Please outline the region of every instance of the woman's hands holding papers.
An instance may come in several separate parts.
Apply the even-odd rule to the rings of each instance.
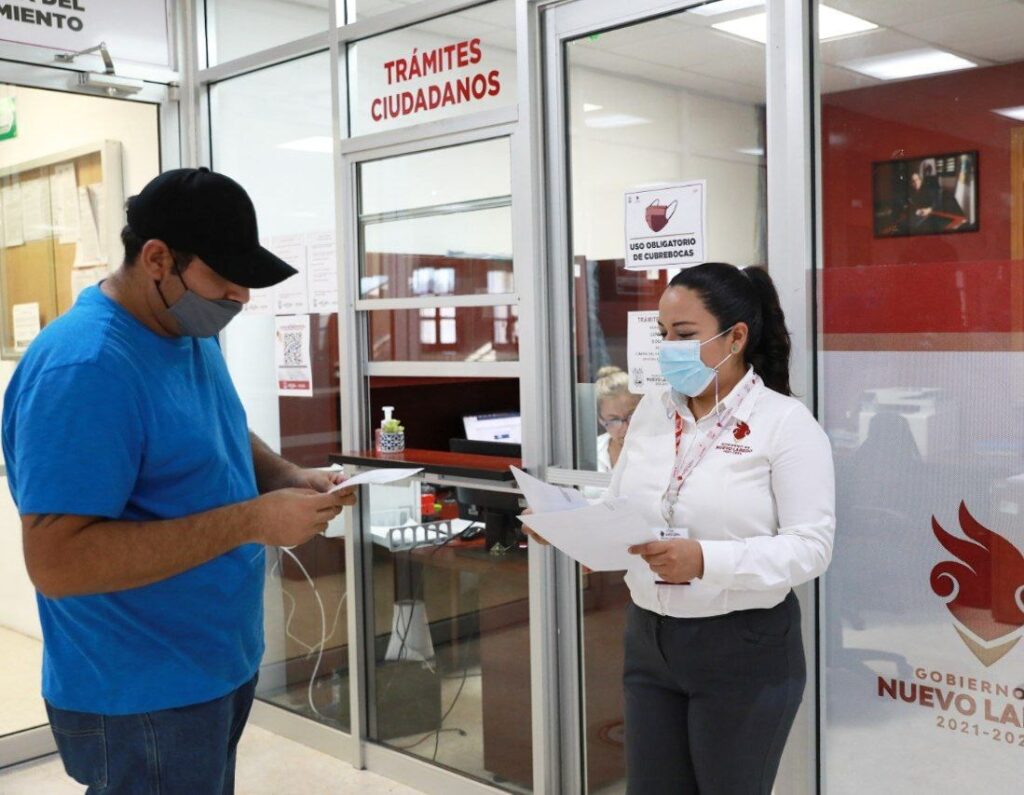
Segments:
[[[539,544],[546,546],[550,545],[548,541],[538,534],[527,525],[523,524],[522,528],[526,535]],[[527,508],[523,511],[523,515],[533,514],[532,509]]]
[[[655,541],[632,546],[628,550],[630,554],[640,555],[659,579],[664,582],[674,584],[688,583],[703,576],[704,566],[702,547],[696,540],[679,538]]]

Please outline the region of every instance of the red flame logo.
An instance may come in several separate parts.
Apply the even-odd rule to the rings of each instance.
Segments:
[[[962,502],[959,511],[960,526],[967,539],[957,537],[945,531],[933,516],[932,521],[933,532],[944,548],[958,559],[939,563],[931,571],[930,584],[935,594],[946,600],[947,607],[956,620],[979,638],[989,644],[1016,632],[1024,623],[1024,557],[1013,543],[980,524],[968,511],[966,504]],[[962,636],[979,659],[989,665],[1009,651],[1019,638],[999,647],[1003,651],[989,661],[996,648],[986,647],[987,654],[983,657],[973,643],[961,632]]]
[[[740,440],[750,435],[751,431],[749,426],[746,422],[738,421],[733,432],[735,439]]]

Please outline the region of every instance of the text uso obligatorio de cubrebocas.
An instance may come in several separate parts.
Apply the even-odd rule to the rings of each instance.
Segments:
[[[371,103],[371,116],[376,122],[495,96],[501,92],[500,70],[492,69],[449,79],[445,81],[374,98]],[[396,85],[430,76],[478,65],[483,57],[480,38],[474,38],[420,52],[416,47],[409,56],[385,62],[384,67],[388,85]]]

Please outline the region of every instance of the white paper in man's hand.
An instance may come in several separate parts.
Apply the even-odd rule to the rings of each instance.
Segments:
[[[532,511],[537,514],[572,510],[588,506],[589,502],[576,489],[548,484],[512,465],[511,470],[519,487]]]
[[[657,540],[654,532],[636,508],[625,497],[576,509],[520,516],[521,521],[558,549],[593,571],[614,571],[628,569],[639,558],[627,552],[630,546]]]
[[[422,471],[422,468],[379,468],[362,472],[331,488],[328,493],[350,488],[365,484],[374,485],[387,484],[408,478]]]

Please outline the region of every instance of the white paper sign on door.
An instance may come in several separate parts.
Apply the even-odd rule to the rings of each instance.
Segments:
[[[310,311],[314,313],[332,313],[338,311],[338,268],[336,254],[335,236],[332,231],[309,234],[307,240],[309,303]]]
[[[310,315],[296,315],[275,317],[276,333],[276,364],[279,396],[299,396],[312,397],[313,391],[310,343]]]
[[[296,234],[272,237],[268,248],[275,254],[297,270],[297,273],[275,287],[275,314],[305,314],[309,312],[308,289],[308,266],[306,241],[304,236]]]
[[[630,393],[639,394],[660,391],[667,387],[667,383],[661,373],[658,357],[658,352],[661,340],[657,324],[658,311],[628,311],[627,340],[627,351]]]
[[[706,180],[696,180],[689,182],[635,190],[625,193],[626,268],[632,270],[682,268],[700,264],[706,261]]]
[[[16,304],[12,306],[13,332],[15,347],[20,350],[26,349],[39,333],[41,329],[40,316],[40,305],[36,302]]]

